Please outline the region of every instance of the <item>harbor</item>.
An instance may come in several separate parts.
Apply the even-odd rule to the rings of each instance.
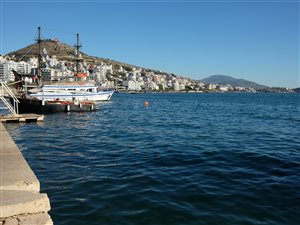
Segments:
[[[37,64],[37,68],[32,69],[31,73],[20,73],[13,69],[11,69],[14,78],[14,82],[9,84],[6,82],[0,81],[0,99],[12,115],[10,118],[3,118],[2,121],[12,121],[13,115],[16,121],[19,117],[20,119],[19,113],[31,113],[42,114],[62,112],[90,112],[98,110],[97,102],[102,101],[109,101],[115,90],[100,90],[98,85],[96,85],[95,81],[90,79],[88,74],[82,71],[82,61],[80,51],[79,34],[77,34],[76,55],[76,70],[72,75],[48,80],[46,78],[42,73],[42,67],[47,66],[45,54],[44,53],[48,51],[42,46],[43,40],[41,37],[41,28],[38,26],[38,36],[37,40],[38,50],[37,55],[38,59]],[[23,116],[19,121],[26,121],[28,117]],[[42,116],[36,119],[41,120]]]
[[[250,0],[134,1],[74,1],[11,1],[5,0],[0,3],[1,19],[0,52],[0,225],[292,225],[300,225],[300,128],[299,31],[299,0]]]
[[[147,94],[135,95],[118,93],[114,96],[111,102],[100,103],[101,110],[93,113],[58,113],[47,115],[42,123],[5,123],[5,127],[41,183],[41,192],[47,193],[51,204],[50,215],[55,225],[110,224],[156,224],[165,225],[198,224],[255,225],[265,223],[277,225],[288,224],[299,224],[299,179],[295,179],[300,168],[298,151],[299,147],[299,95],[273,94],[223,94],[219,93],[191,94]],[[148,101],[148,107],[143,105]]]

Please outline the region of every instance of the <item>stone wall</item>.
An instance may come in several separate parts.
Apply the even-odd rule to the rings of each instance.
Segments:
[[[50,203],[47,194],[40,193],[40,184],[37,178],[31,169],[18,148],[1,122],[0,123],[0,225],[54,225],[48,213],[50,209]]]

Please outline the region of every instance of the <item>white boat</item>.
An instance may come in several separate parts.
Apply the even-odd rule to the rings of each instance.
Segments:
[[[52,101],[57,100],[63,100],[72,101],[77,100],[82,101],[80,100],[95,101],[109,101],[114,92],[113,90],[104,91],[102,90],[98,90],[98,87],[92,83],[81,83],[76,82],[72,83],[62,83],[47,85],[43,85],[43,87],[30,90],[29,96],[42,100],[48,100]]]

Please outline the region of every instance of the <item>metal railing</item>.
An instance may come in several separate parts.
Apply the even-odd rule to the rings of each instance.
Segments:
[[[0,98],[6,107],[10,112],[13,115],[17,115],[19,114],[18,105],[19,101],[9,87],[4,82],[0,82],[1,87],[0,90]],[[6,100],[5,96],[6,96],[12,99],[13,101],[13,106]]]

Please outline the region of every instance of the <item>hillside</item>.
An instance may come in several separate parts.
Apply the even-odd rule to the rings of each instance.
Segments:
[[[43,40],[42,43],[42,49],[46,49],[50,57],[51,57],[56,54],[57,59],[62,61],[75,62],[76,56],[75,48],[67,44],[55,41],[56,40],[47,39],[49,40]],[[16,51],[7,54],[8,56],[13,57],[17,61],[27,59],[25,58],[37,57],[38,53],[38,45],[39,44],[35,43]],[[89,65],[99,64],[102,62],[113,65],[113,67],[121,66],[129,68],[137,67],[136,66],[108,59],[92,56],[90,56],[82,52],[81,51],[82,57],[82,59]]]
[[[223,75],[214,75],[203,79],[201,80],[207,83],[222,85],[227,85],[236,86],[247,87],[257,89],[263,89],[268,87],[251,81],[249,81],[242,79],[237,79],[229,76]]]

